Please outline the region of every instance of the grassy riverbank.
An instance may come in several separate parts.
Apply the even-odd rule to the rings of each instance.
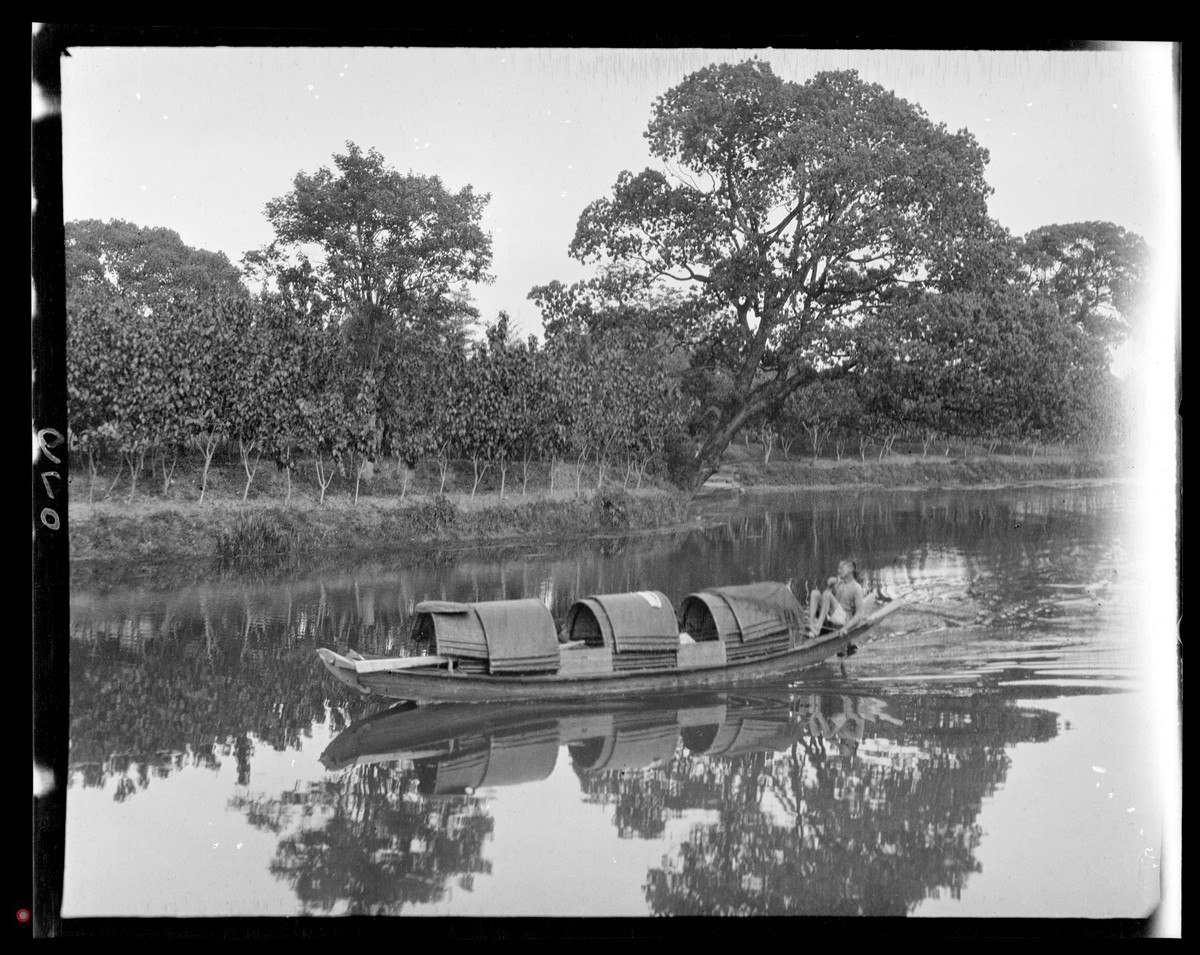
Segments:
[[[1037,481],[1114,478],[1123,475],[1123,465],[1114,458],[1081,456],[1060,453],[1032,458],[1026,456],[1000,455],[957,458],[901,452],[881,460],[869,455],[865,461],[856,456],[835,460],[772,456],[770,463],[763,463],[758,449],[730,448],[721,467],[707,485],[745,489],[842,487],[846,486],[911,487],[989,486]]]
[[[127,488],[94,481],[90,503],[86,471],[72,479],[69,529],[73,562],[205,560],[228,566],[239,562],[394,549],[542,538],[560,540],[600,534],[677,526],[693,519],[690,496],[664,486],[625,489],[621,482],[606,482],[598,492],[595,472],[583,474],[577,495],[573,469],[562,468],[551,494],[547,474],[534,474],[524,492],[510,481],[502,499],[496,482],[484,482],[470,494],[471,474],[452,474],[443,494],[440,473],[380,474],[363,484],[356,504],[351,489],[328,495],[322,505],[317,489],[293,475],[291,501],[284,504],[286,490],[282,476],[265,468],[257,476],[247,502],[241,499],[245,474],[234,464],[212,468],[203,505],[199,503],[199,474],[180,470],[165,491],[147,476],[131,499]],[[980,486],[1035,481],[1110,478],[1121,476],[1121,466],[1112,460],[1053,457],[1032,460],[1009,456],[951,459],[898,454],[881,461],[775,459],[765,465],[753,448],[734,447],[704,490],[712,492],[770,488]]]

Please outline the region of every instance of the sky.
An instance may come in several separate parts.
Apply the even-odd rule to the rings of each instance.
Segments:
[[[609,195],[620,171],[656,167],[643,136],[654,99],[706,64],[762,58],[783,78],[803,82],[822,70],[852,69],[922,107],[933,121],[970,130],[989,152],[990,214],[1017,236],[1052,223],[1107,220],[1144,236],[1156,250],[1172,250],[1178,243],[1178,153],[1169,43],[1078,51],[522,48],[78,48],[62,61],[64,218],[119,219],[176,230],[187,245],[223,252],[235,263],[273,238],[264,205],[289,191],[295,174],[329,166],[349,141],[378,150],[397,171],[439,176],[447,187],[490,194],[483,227],[493,235],[493,284],[471,289],[485,323],[505,309],[520,332],[541,332],[541,316],[527,297],[531,287],[554,280],[575,281],[588,273],[567,252],[580,213],[590,201]]]

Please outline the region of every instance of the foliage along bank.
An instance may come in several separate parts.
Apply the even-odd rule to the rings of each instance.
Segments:
[[[530,292],[544,319],[544,337],[516,338],[503,312],[475,339],[469,285],[490,280],[491,238],[480,226],[489,196],[447,188],[436,176],[396,172],[377,152],[349,143],[332,168],[297,174],[289,191],[266,205],[275,240],[245,257],[242,273],[219,254],[190,249],[170,230],[88,221],[67,224],[69,441],[87,468],[89,501],[99,482],[122,481],[132,502],[149,483],[168,488],[180,464],[201,463],[200,502],[216,455],[235,453],[244,474],[243,501],[271,463],[283,478],[286,503],[298,468],[310,469],[323,504],[330,492],[359,497],[364,479],[384,461],[409,471],[433,461],[445,479],[454,460],[470,462],[473,496],[496,474],[500,500],[537,467],[574,469],[574,493],[583,496],[585,471],[637,488],[650,478],[695,491],[715,470],[736,435],[755,430],[769,456],[773,447],[888,454],[897,439],[932,444],[964,441],[1077,442],[1095,449],[1122,439],[1130,390],[1109,373],[1112,352],[1130,332],[1146,270],[1145,243],[1109,222],[1047,226],[1017,240],[987,216],[986,154],[967,130],[951,133],[913,105],[847,71],[820,74],[803,84],[782,80],[762,61],[705,67],[658,99],[647,130],[651,154],[664,168],[619,174],[611,195],[585,207],[570,252],[601,269],[594,279],[567,286],[554,280]],[[265,288],[251,295],[242,274]]]

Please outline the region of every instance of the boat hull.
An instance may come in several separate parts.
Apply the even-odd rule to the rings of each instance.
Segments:
[[[384,698],[425,702],[492,702],[514,700],[562,701],[629,697],[725,688],[795,672],[819,664],[840,653],[898,606],[898,602],[884,606],[851,630],[806,640],[798,647],[757,659],[718,667],[632,672],[628,671],[572,676],[471,674],[419,667],[358,673],[353,662],[326,650],[319,651],[326,667],[339,679],[360,691]]]

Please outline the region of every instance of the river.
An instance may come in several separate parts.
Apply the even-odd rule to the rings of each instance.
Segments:
[[[390,555],[319,573],[243,572],[184,587],[73,586],[71,600],[71,737],[63,916],[453,915],[505,916],[790,915],[1143,919],[1159,904],[1166,797],[1155,696],[1165,690],[1146,670],[1153,641],[1174,638],[1138,627],[1128,487],[1109,485],[1001,489],[763,493],[709,498],[694,528],[591,540]],[[575,599],[593,593],[659,589],[675,601],[709,585],[795,578],[798,589],[831,573],[842,556],[855,557],[866,589],[910,602],[865,639],[854,656],[733,693],[591,706],[416,707],[359,697],[324,674],[315,648],[403,654],[416,602],[540,597],[560,621]]]

